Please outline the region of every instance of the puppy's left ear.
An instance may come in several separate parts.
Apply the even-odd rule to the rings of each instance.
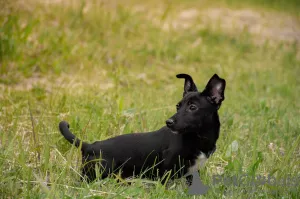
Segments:
[[[175,76],[178,78],[183,78],[185,79],[184,88],[183,97],[189,92],[196,92],[198,91],[196,85],[195,85],[191,76],[187,74],[179,74]]]
[[[208,82],[206,86],[206,87],[202,93],[207,96],[209,101],[213,104],[217,105],[219,108],[224,98],[225,100],[224,93],[226,85],[226,81],[218,76],[217,74],[214,74]]]

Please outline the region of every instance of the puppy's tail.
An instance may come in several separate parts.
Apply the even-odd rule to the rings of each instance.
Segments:
[[[81,149],[83,149],[87,147],[88,145],[88,143],[82,142],[81,143],[80,139],[76,138],[76,137],[69,129],[69,124],[65,121],[61,121],[59,124],[59,129],[61,133],[65,138],[67,140],[72,144],[73,144],[78,148],[81,144]]]

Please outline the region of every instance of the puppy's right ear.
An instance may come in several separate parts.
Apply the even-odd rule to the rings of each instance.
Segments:
[[[224,98],[225,100],[224,93],[226,85],[226,81],[218,76],[217,74],[214,74],[208,82],[203,92],[202,91],[203,95],[206,95],[211,103],[217,105],[219,108]]]
[[[198,91],[196,85],[195,85],[191,76],[187,74],[179,74],[175,76],[178,78],[183,78],[185,79],[184,88],[183,97],[189,92],[196,92]]]

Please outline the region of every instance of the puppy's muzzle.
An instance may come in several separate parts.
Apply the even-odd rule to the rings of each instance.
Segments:
[[[169,128],[173,126],[175,122],[174,121],[173,119],[170,119],[166,120],[166,124],[168,128],[169,126]]]

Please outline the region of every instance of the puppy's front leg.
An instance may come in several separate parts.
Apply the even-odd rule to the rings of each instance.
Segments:
[[[209,187],[203,184],[200,178],[199,173],[198,171],[195,171],[191,173],[192,179],[192,184],[189,186],[188,193],[192,195],[200,195],[204,194],[208,191]]]
[[[189,186],[193,185],[192,184],[193,179],[193,175],[191,174],[187,176],[186,177],[186,184]]]
[[[172,153],[171,150],[164,150],[163,153],[163,158],[164,160],[161,167],[160,172],[161,183],[164,184],[165,184],[166,181],[169,180],[169,176],[168,178],[169,175],[171,179],[172,178],[173,172],[174,166],[175,168],[177,158],[176,154]],[[166,173],[171,172],[168,174]]]

